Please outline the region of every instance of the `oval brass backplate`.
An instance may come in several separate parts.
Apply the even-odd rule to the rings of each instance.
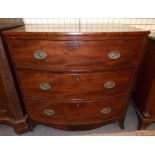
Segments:
[[[40,89],[46,91],[46,90],[50,90],[51,89],[51,85],[48,83],[40,83],[39,85]]]
[[[34,58],[38,60],[43,60],[47,57],[47,53],[44,51],[40,50],[36,50],[33,54]]]
[[[108,58],[112,60],[116,60],[120,58],[121,57],[121,53],[118,51],[110,51],[108,54]]]
[[[113,81],[106,81],[108,82],[104,83],[104,88],[109,89],[111,89],[115,87],[115,82]]]
[[[45,109],[44,112],[44,114],[48,116],[52,116],[55,115],[55,111],[51,109]]]
[[[111,108],[103,108],[102,110],[101,108],[101,113],[105,115],[108,114],[112,111]]]

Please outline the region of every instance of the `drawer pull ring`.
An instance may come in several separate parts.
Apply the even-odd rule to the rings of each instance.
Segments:
[[[48,83],[40,83],[39,87],[40,87],[41,90],[46,90],[44,91],[49,90],[51,89],[51,85]]]
[[[108,54],[108,58],[112,60],[115,60],[120,58],[121,57],[121,53],[118,51],[110,51]]]
[[[47,53],[44,51],[39,50],[35,51],[33,55],[35,59],[40,60],[42,60],[46,58],[47,57]]]
[[[109,81],[104,84],[104,88],[109,89],[111,89],[115,87],[115,82],[111,81]]]
[[[108,114],[112,111],[111,108],[103,108],[102,110],[101,108],[101,113],[104,115]]]
[[[51,109],[45,109],[44,112],[44,114],[48,116],[52,116],[55,115],[55,111]]]

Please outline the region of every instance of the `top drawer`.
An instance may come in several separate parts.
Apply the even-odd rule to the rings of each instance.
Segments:
[[[65,70],[82,71],[95,70],[114,69],[132,67],[136,67],[139,62],[141,58],[142,53],[141,47],[142,43],[142,39],[134,39],[136,40],[130,39],[126,40],[121,39],[117,40],[93,41],[58,41],[36,40],[12,40],[11,49],[11,53],[13,56],[13,60],[18,68],[24,68],[41,69],[56,70]]]

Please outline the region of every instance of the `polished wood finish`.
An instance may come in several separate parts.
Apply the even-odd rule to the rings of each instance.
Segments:
[[[126,39],[116,40],[94,41],[56,41],[34,40],[15,40],[11,41],[11,45],[12,49],[11,51],[17,68],[29,68],[47,70],[61,70],[65,71],[78,70],[86,71],[95,70],[102,70],[117,69],[131,67],[137,67],[141,58],[141,47],[142,37],[137,39]],[[41,50],[47,53],[47,57],[43,60],[39,60],[35,59],[33,55],[36,50]],[[112,60],[108,58],[108,53],[111,51],[120,51],[121,57],[116,60]]]
[[[133,82],[135,77],[135,70],[131,69],[131,70],[120,71],[108,72],[99,73],[71,74],[57,74],[45,72],[31,71],[19,71],[18,74],[21,82],[21,86],[24,98],[25,97],[47,98],[49,98],[47,99],[56,100],[89,100],[103,98],[122,94],[126,94],[130,93],[133,86]],[[48,83],[52,86],[50,90],[41,90],[39,86],[42,83]],[[105,89],[104,84],[109,81],[111,81],[115,82],[115,87],[110,89]]]
[[[133,102],[135,106],[139,120],[138,129],[144,129],[152,123],[155,122],[155,68],[154,70],[155,62],[155,37],[149,37],[149,38],[146,51],[145,58],[140,75],[139,74],[139,79],[136,90],[133,95]]]
[[[3,33],[7,43],[12,64],[13,64],[17,79],[27,112],[29,116],[29,120],[32,129],[38,123],[65,130],[83,130],[95,128],[109,123],[117,121],[122,129],[124,128],[124,121],[129,99],[134,85],[136,76],[144,54],[144,49],[148,33],[148,31],[141,31],[133,28],[115,29],[115,26],[110,29],[104,29],[100,32],[89,31],[85,32],[78,27],[78,32],[62,32],[61,27],[58,32],[46,26],[42,25],[42,30],[39,26],[27,25],[12,31],[7,31]],[[46,56],[41,61],[35,58],[33,53],[37,50],[42,51]],[[114,59],[109,59],[109,54],[112,51],[120,52],[120,56],[114,54]],[[42,83],[46,84],[46,87],[39,87]]]
[[[59,129],[68,130],[73,130],[71,129],[77,130],[76,127],[84,125],[85,127],[89,124],[89,129],[94,128],[93,125],[91,128],[90,124],[95,124],[99,126],[101,126],[106,123],[117,119],[121,124],[120,118],[125,117],[126,105],[128,102],[129,98],[128,94],[127,96],[120,96],[108,99],[99,100],[95,100],[79,102],[55,102],[47,100],[41,100],[25,98],[25,103],[26,109],[29,114],[31,121],[35,126],[35,123],[39,121],[40,123],[45,124],[49,126],[58,125]],[[49,116],[44,113],[44,109],[45,111],[46,109],[50,109],[54,110],[55,114],[53,116]],[[100,110],[104,108],[111,108],[111,112],[104,114],[102,114]]]
[[[21,25],[1,25],[0,28],[0,123],[2,123],[10,125],[14,128],[15,132],[20,134],[21,133],[28,131],[27,117],[24,115],[22,110],[19,97],[17,91],[9,64],[9,63],[6,51],[1,33],[2,33],[2,31],[18,27]]]
[[[1,111],[5,110],[6,106],[5,104],[6,102],[6,96],[4,92],[4,86],[2,80],[3,82],[1,75],[0,76],[0,111]]]

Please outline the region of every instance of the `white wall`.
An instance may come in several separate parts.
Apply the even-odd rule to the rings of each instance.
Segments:
[[[89,24],[93,23],[99,24],[99,23],[101,24],[106,23],[104,24],[109,24],[113,23],[118,24],[125,24],[135,26],[135,27],[144,29],[154,31],[155,33],[155,18],[121,18],[108,18],[90,19],[77,19],[79,18],[71,19],[63,19],[59,18],[55,19],[51,18],[46,19],[38,18],[25,18],[21,19],[17,18],[2,18],[4,19],[0,19],[0,24],[5,24],[10,23],[14,24],[18,23],[31,24],[79,24],[77,23],[85,24]]]

